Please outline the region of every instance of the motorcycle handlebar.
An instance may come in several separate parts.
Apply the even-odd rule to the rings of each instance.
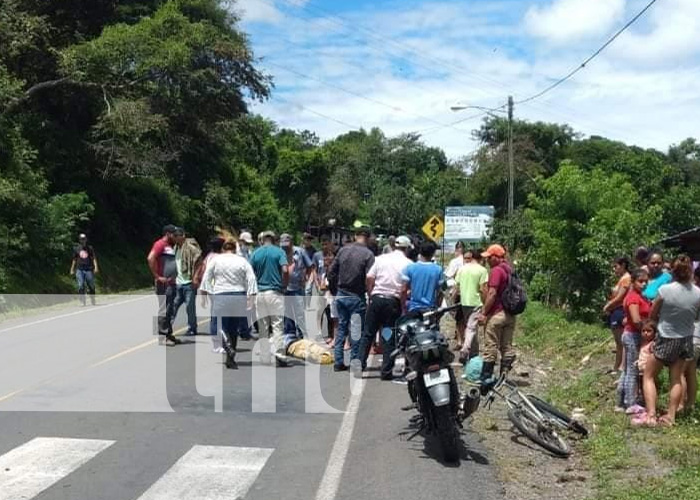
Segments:
[[[437,316],[441,316],[448,312],[455,310],[461,307],[461,304],[458,303],[451,306],[446,307],[437,309],[423,313],[423,318],[426,319]]]
[[[422,313],[422,318],[425,320],[432,318],[439,318],[446,313],[457,309],[461,307],[460,303],[450,306],[433,310]],[[389,354],[391,358],[395,358],[399,354],[401,353],[401,348],[399,347]]]

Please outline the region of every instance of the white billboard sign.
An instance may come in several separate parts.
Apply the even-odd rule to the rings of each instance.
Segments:
[[[446,249],[453,248],[457,241],[472,242],[478,242],[488,237],[488,232],[492,223],[495,211],[493,206],[460,206],[456,207],[446,207],[444,220],[445,224],[445,232],[444,236]]]

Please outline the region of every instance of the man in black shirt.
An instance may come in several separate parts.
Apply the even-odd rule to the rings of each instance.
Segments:
[[[357,360],[358,365],[361,365],[359,351],[359,345],[364,328],[367,303],[366,296],[366,277],[375,260],[373,253],[367,248],[368,229],[361,228],[356,231],[355,243],[342,247],[339,251],[328,273],[328,279],[332,293],[336,293],[336,303],[339,319],[338,334],[336,335],[334,348],[335,356],[334,371],[343,371],[349,369],[344,363],[344,347],[345,339],[351,327],[351,320],[353,325],[350,337],[351,349],[351,360]]]
[[[86,296],[85,298],[86,287],[91,299],[92,305],[95,305],[95,275],[100,271],[93,246],[87,244],[87,236],[84,234],[80,234],[78,243],[74,248],[70,274],[76,276],[78,291],[82,306],[86,306]]]

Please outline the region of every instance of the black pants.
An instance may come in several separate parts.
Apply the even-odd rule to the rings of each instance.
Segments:
[[[363,368],[366,367],[367,360],[372,343],[377,331],[386,327],[390,328],[394,328],[396,322],[401,315],[400,299],[383,296],[373,295],[366,313],[366,320],[365,329],[360,344],[360,354]],[[392,333],[388,340],[381,333],[380,335],[383,357],[381,372],[383,377],[391,377],[394,361],[391,357],[391,355],[395,348],[395,335]]]

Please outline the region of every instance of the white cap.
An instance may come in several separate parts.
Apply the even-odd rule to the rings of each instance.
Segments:
[[[240,240],[248,244],[253,244],[254,242],[251,233],[247,232],[242,232],[239,237]]]
[[[79,234],[78,238],[81,239],[85,239],[87,238],[86,234],[82,233],[80,234]]]
[[[410,239],[406,236],[399,236],[395,241],[395,246],[399,248],[413,248],[413,246]]]

